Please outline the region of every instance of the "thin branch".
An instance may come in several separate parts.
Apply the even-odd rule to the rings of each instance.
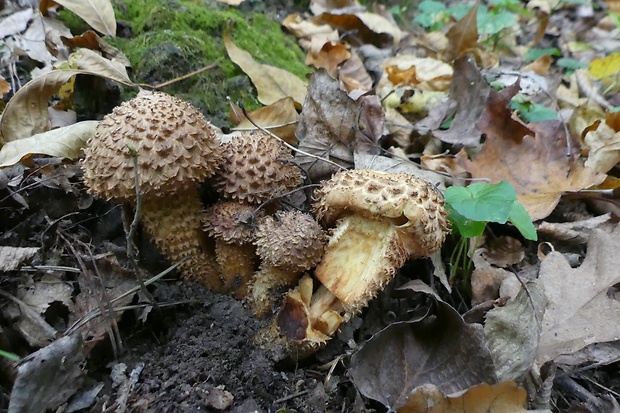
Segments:
[[[308,153],[293,146],[276,135],[264,128],[255,123],[245,108],[242,102],[237,102],[237,104],[241,109],[245,117],[258,129],[268,134],[272,137],[278,140],[282,143],[287,147],[293,151],[312,158],[323,161],[337,167],[341,170],[346,170],[348,169],[342,166],[337,163],[325,158],[315,155]]]

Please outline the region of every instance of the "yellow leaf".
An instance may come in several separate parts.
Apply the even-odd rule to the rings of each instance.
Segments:
[[[603,78],[617,74],[620,72],[620,53],[613,53],[601,59],[594,59],[590,64],[589,71],[591,75],[597,79],[603,79]]]
[[[110,0],[55,0],[57,3],[70,10],[81,18],[93,28],[101,33],[114,38],[116,34],[116,21],[114,11]]]
[[[251,79],[258,92],[258,100],[265,105],[269,105],[283,98],[291,96],[298,104],[303,104],[307,90],[307,84],[302,80],[288,71],[272,66],[256,62],[250,54],[236,46],[231,40],[229,31],[226,31],[223,36],[226,49],[231,60],[241,68]]]
[[[27,155],[38,154],[74,159],[80,155],[82,149],[86,142],[94,133],[99,121],[83,121],[75,124],[31,136],[27,138],[11,141],[5,144],[0,150],[0,167],[4,167],[14,165]]]

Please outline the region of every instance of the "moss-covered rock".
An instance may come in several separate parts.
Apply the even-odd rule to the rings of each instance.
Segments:
[[[114,4],[117,19],[131,28],[131,36],[127,38],[106,39],[113,45],[119,48],[129,59],[133,67],[132,78],[137,82],[155,85],[177,78],[214,63],[217,67],[172,84],[161,89],[191,102],[205,113],[218,126],[228,126],[228,107],[226,103],[227,95],[234,101],[241,100],[249,110],[261,105],[256,99],[257,94],[249,79],[228,57],[222,38],[223,33],[230,27],[231,37],[236,45],[250,53],[256,61],[285,69],[304,79],[311,70],[303,63],[305,56],[293,37],[283,32],[279,23],[263,14],[261,10],[246,6],[244,12],[211,0],[116,0]],[[80,23],[63,18],[66,23],[74,26]],[[136,91],[127,91],[127,98]]]

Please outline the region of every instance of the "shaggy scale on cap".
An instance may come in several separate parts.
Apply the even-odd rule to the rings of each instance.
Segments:
[[[325,232],[312,216],[298,211],[279,211],[273,216],[268,216],[260,220],[257,226],[255,245],[257,246],[257,253],[265,264],[288,271],[297,272],[308,270],[317,265],[323,255],[327,238]]]
[[[253,131],[242,133],[234,137],[231,142],[224,144],[223,162],[214,179],[214,186],[222,196],[229,199],[243,201],[254,204],[260,204],[274,197],[285,193],[301,185],[303,181],[299,167],[291,163],[294,159],[290,152],[281,142],[262,131]]]
[[[84,180],[91,192],[109,200],[127,201],[135,199],[134,167],[130,148],[136,151],[139,170],[141,191],[144,197],[158,196],[199,183],[214,173],[221,158],[221,150],[216,137],[215,129],[198,110],[189,103],[167,94],[159,92],[141,92],[137,97],[118,106],[100,122],[93,137],[88,140],[83,161],[84,173]]]

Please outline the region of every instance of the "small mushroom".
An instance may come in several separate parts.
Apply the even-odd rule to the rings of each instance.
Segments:
[[[254,275],[248,298],[249,303],[258,317],[262,318],[268,315],[284,287],[288,287],[297,282],[302,273],[316,266],[322,258],[327,238],[325,232],[311,215],[297,211],[278,211],[275,215],[262,218],[257,225],[255,244],[257,248],[257,252],[262,261],[259,271]]]
[[[213,205],[206,210],[203,218],[204,230],[215,239],[215,252],[224,284],[224,291],[233,293],[237,299],[243,299],[247,294],[247,286],[256,270],[258,259],[253,242],[255,234],[254,227],[255,214],[260,213],[256,211],[256,207],[245,203],[234,201],[222,201]]]
[[[320,220],[327,226],[334,226],[323,259],[315,271],[315,277],[322,284],[314,293],[311,279],[302,280],[300,287],[287,295],[277,321],[282,331],[290,338],[317,344],[321,344],[334,333],[341,321],[345,321],[364,307],[393,277],[398,269],[410,258],[427,257],[440,248],[449,230],[443,198],[437,189],[429,183],[410,175],[399,173],[388,173],[369,170],[351,170],[336,174],[317,191],[315,210]]]
[[[142,225],[160,250],[173,262],[189,257],[179,268],[185,278],[199,280],[211,288],[219,289],[220,281],[213,255],[209,255],[209,244],[201,229],[202,206],[196,185],[214,173],[221,159],[221,152],[215,129],[196,108],[182,100],[164,93],[141,91],[137,97],[118,106],[100,122],[93,137],[88,141],[83,162],[84,180],[89,192],[105,199],[136,204],[136,174],[142,199]],[[138,170],[134,170],[134,155]]]
[[[231,200],[238,200],[253,204],[261,204],[285,193],[301,185],[303,181],[300,168],[293,163],[294,159],[289,150],[279,141],[268,134],[260,131],[243,132],[233,138],[230,142],[224,144],[223,158],[224,160],[215,176],[213,185],[224,198]]]

